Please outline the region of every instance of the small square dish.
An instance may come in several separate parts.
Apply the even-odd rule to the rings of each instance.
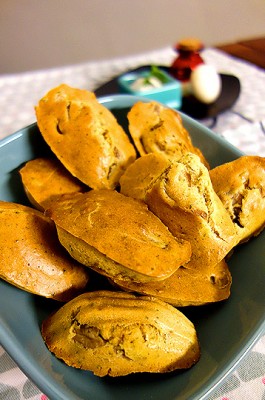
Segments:
[[[118,85],[121,93],[125,93],[137,96],[141,96],[151,100],[155,100],[172,108],[180,109],[182,104],[182,94],[181,83],[168,74],[167,72],[157,67],[153,66],[142,71],[129,72],[118,77]]]
[[[197,364],[188,370],[164,374],[135,374],[119,378],[99,378],[88,371],[84,371],[69,367],[49,352],[41,336],[40,328],[43,320],[60,306],[57,302],[37,296],[21,290],[0,279],[0,341],[2,345],[28,377],[52,400],[133,400],[137,399],[154,400],[205,400],[227,377],[263,333],[265,326],[264,290],[265,284],[265,231],[259,236],[236,248],[228,263],[233,279],[230,298],[226,301],[203,306],[185,307],[181,309],[195,325],[201,348],[201,357]],[[36,123],[13,134],[0,142],[0,200],[16,202],[28,205],[19,175],[19,168],[28,160],[49,154],[49,150],[40,133]],[[181,113],[185,128],[189,131],[195,146],[199,147],[212,167],[232,160],[242,155],[240,151],[199,123]],[[127,114],[131,107],[140,98],[127,95],[110,95],[98,100],[104,105],[109,108],[126,131],[128,127]]]

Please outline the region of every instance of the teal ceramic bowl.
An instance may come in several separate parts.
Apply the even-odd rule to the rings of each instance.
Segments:
[[[58,307],[58,303],[30,294],[10,285],[4,281],[0,281],[0,342],[29,378],[52,400],[143,400],[204,400],[219,385],[238,364],[247,351],[252,347],[264,329],[265,309],[264,305],[265,269],[265,238],[264,233],[236,250],[229,263],[233,279],[231,296],[227,301],[212,305],[186,308],[182,310],[193,322],[197,330],[201,346],[201,358],[197,364],[189,370],[166,374],[137,374],[121,378],[100,378],[87,371],[81,371],[67,366],[56,358],[47,350],[40,333],[42,320]],[[26,161],[49,152],[39,133],[38,127],[34,124],[25,128],[0,142],[0,199],[28,204],[19,178],[18,169]],[[195,145],[201,148],[212,167],[219,164],[239,157],[241,153],[202,125],[183,114],[183,122],[190,133]],[[116,95],[102,98],[101,102],[115,114],[127,131],[126,115],[129,109],[138,98],[131,96]]]

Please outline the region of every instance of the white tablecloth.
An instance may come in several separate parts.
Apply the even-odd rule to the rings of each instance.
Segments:
[[[147,53],[98,62],[92,62],[47,70],[0,76],[0,140],[23,127],[35,122],[34,106],[47,91],[61,83],[66,83],[74,87],[87,89],[92,91],[108,80],[122,72],[145,64],[170,65],[176,54],[171,48],[164,48]],[[205,61],[214,66],[221,73],[233,74],[240,79],[241,87],[240,97],[231,109],[221,114],[213,128],[217,135],[221,135],[234,145],[247,154],[265,156],[265,71],[245,62],[240,61],[214,49],[205,49],[202,54]],[[265,400],[265,336],[262,336],[250,352],[246,355],[237,368],[226,380],[217,391],[210,396],[208,400]],[[0,400],[47,400],[47,398],[22,372],[0,345]],[[210,124],[206,119],[203,123]]]

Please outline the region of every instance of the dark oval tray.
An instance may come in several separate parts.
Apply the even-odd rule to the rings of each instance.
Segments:
[[[238,78],[232,75],[226,74],[220,74],[222,84],[222,88],[220,96],[218,97],[216,101],[210,104],[205,104],[198,101],[195,97],[191,95],[186,97],[183,97],[181,111],[190,116],[198,120],[208,118],[214,118],[219,114],[231,108],[236,101],[239,96],[240,92],[240,82]],[[97,97],[113,94],[121,93],[117,81],[118,75],[96,89],[95,93]],[[132,70],[125,72],[140,72],[150,68],[150,65],[145,65]],[[168,73],[170,73],[170,68],[166,66],[159,66],[159,68],[164,69]]]

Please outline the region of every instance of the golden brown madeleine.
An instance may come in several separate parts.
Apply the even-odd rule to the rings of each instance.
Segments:
[[[123,195],[115,191],[103,190],[92,190],[87,193],[70,195],[54,204],[46,211],[56,225],[59,239],[72,256],[81,263],[90,267],[98,272],[111,278],[117,277],[127,280],[143,281],[164,279],[174,273],[180,266],[185,264],[189,261],[191,254],[191,248],[190,243],[181,239],[177,240],[169,231],[167,227],[148,209],[145,203]]]
[[[176,307],[197,306],[210,303],[218,302],[227,299],[230,295],[230,291],[232,280],[230,272],[227,263],[223,260],[214,266],[206,268],[202,268],[198,271],[189,268],[181,267],[172,275],[168,278],[162,281],[156,282],[136,283],[132,281],[122,281],[118,279],[115,279],[111,281],[115,285],[125,290],[155,297]]]
[[[235,160],[216,167],[210,171],[210,175],[214,189],[224,205],[230,216],[235,226],[240,242],[244,242],[252,236],[258,235],[265,228],[265,158],[257,156],[243,156]]]
[[[189,152],[178,160],[166,160],[166,157],[158,153],[152,153],[138,159],[126,172],[121,181],[121,193],[130,196],[140,196],[146,203],[151,211],[160,218],[162,222],[166,225],[175,237],[181,237],[191,243],[192,249],[191,261],[185,266],[188,268],[199,268],[215,265],[224,258],[237,242],[237,235],[233,224],[224,206],[213,189],[208,170],[201,162],[198,156]],[[142,179],[142,171],[150,169],[154,163],[157,167],[154,174]],[[159,175],[159,166],[162,170]],[[151,167],[146,167],[149,162]]]
[[[140,154],[143,155],[150,153],[157,152],[165,154],[168,158],[178,158],[187,153],[188,151],[198,155],[203,163],[208,169],[209,165],[199,148],[193,146],[191,138],[188,132],[183,125],[181,116],[178,112],[152,100],[151,102],[137,102],[133,106],[128,114],[129,126],[129,131]]]
[[[83,192],[89,190],[87,187],[71,175],[59,161],[57,158],[44,158],[40,157],[27,162],[19,171],[26,195],[33,206],[42,211],[49,207],[52,201],[56,201],[57,195],[67,194],[77,192]]]
[[[35,109],[37,118],[37,124],[44,139],[61,162],[71,173],[74,176],[87,185],[94,189],[103,188],[113,189],[117,186],[120,177],[128,166],[136,157],[136,152],[128,137],[111,112],[97,101],[94,93],[84,90],[72,88],[63,84],[48,92],[39,102]]]
[[[140,200],[145,201],[146,194],[148,191],[170,166],[171,162],[165,155],[158,153],[150,153],[140,157],[133,162],[128,168],[123,175],[120,180],[120,189],[121,193]]]
[[[23,290],[42,296],[62,301],[67,301],[83,291],[88,281],[88,270],[69,257],[69,255],[61,245],[58,240],[54,224],[49,218],[44,216],[40,211],[24,206],[17,204],[0,201],[0,206],[0,277]]]
[[[93,371],[94,374],[102,377],[108,375],[115,377],[140,372],[162,373],[180,369],[188,368],[198,361],[200,354],[199,344],[194,326],[182,313],[170,305],[148,296],[136,296],[123,292],[97,291],[81,295],[65,305],[43,322],[42,327],[42,336],[49,350],[54,353],[56,357],[63,360],[66,364],[81,369]]]

